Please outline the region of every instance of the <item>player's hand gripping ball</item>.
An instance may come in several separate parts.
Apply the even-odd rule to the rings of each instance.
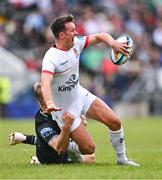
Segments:
[[[134,44],[132,38],[130,36],[126,35],[121,35],[123,36],[119,36],[116,40],[119,42],[123,43],[127,43],[127,45],[131,47],[127,48],[127,49],[129,53],[129,55],[127,56],[123,55],[125,54],[119,53],[114,53],[114,51],[112,48],[110,52],[110,57],[112,62],[117,65],[121,65],[125,63],[131,58],[133,51]]]

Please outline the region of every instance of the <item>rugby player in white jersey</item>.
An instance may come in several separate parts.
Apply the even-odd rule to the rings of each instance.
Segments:
[[[61,116],[66,111],[71,113],[76,117],[71,127],[71,131],[70,136],[79,146],[79,150],[84,154],[91,154],[95,152],[95,145],[91,137],[87,131],[85,127],[81,122],[80,114],[84,114],[87,117],[98,121],[106,125],[109,130],[110,140],[115,151],[117,156],[117,164],[122,165],[138,166],[140,165],[131,160],[127,159],[126,153],[124,135],[123,129],[119,118],[102,100],[91,93],[86,89],[82,87],[79,83],[79,60],[82,50],[88,46],[96,44],[101,42],[108,46],[113,48],[115,52],[120,52],[126,55],[130,54],[127,50],[128,46],[124,43],[120,43],[113,39],[111,35],[105,33],[91,34],[93,35],[79,37],[76,32],[74,20],[72,15],[66,15],[68,16],[59,17],[55,20],[51,26],[51,29],[55,38],[55,45],[48,49],[43,59],[42,68],[42,91],[46,104],[48,108],[48,112],[51,112],[53,117],[57,122],[60,128],[63,126],[63,122]]]

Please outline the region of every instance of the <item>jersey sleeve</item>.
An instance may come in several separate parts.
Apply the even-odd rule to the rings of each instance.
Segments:
[[[89,37],[87,36],[77,36],[75,40],[76,43],[80,50],[81,53],[82,51],[82,50],[88,46]]]
[[[54,74],[55,68],[56,66],[54,60],[58,59],[56,58],[54,53],[52,53],[49,51],[47,51],[43,59],[42,66],[42,72],[45,73],[49,73]]]
[[[48,145],[49,143],[50,142],[51,142],[53,138],[58,136],[59,134],[55,129],[48,124],[46,123],[43,124],[43,125],[38,128],[38,133],[39,137],[41,137]]]

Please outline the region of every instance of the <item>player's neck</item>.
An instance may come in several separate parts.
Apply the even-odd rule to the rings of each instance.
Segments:
[[[58,50],[59,49],[63,51],[68,51],[69,50],[69,46],[68,48],[64,43],[57,41],[55,42],[55,46]]]

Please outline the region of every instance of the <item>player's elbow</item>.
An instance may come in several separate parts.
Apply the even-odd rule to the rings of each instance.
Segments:
[[[50,145],[53,149],[59,153],[65,153],[67,148],[53,144],[50,144]]]
[[[67,147],[65,145],[58,143],[58,140],[56,136],[54,139],[53,137],[53,140],[49,142],[49,144],[48,145],[53,149],[59,153],[65,153],[67,149]]]

